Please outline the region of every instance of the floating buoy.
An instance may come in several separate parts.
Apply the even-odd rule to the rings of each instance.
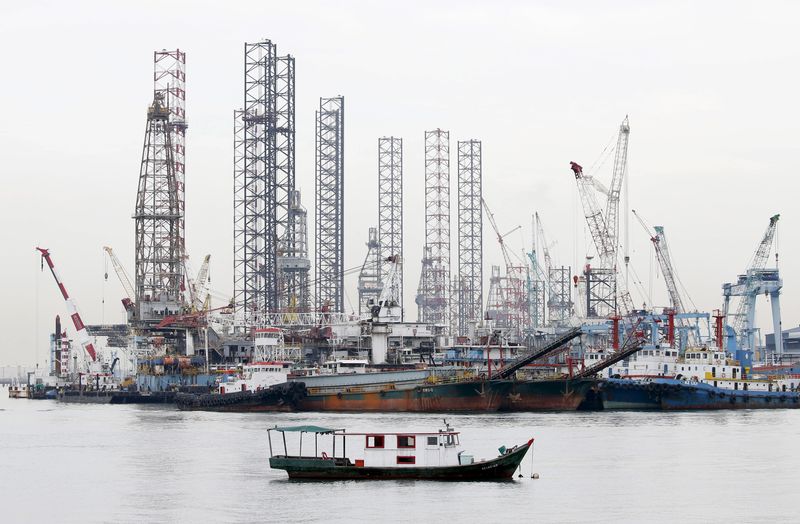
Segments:
[[[531,476],[532,479],[539,479],[539,474],[537,473],[533,473]]]

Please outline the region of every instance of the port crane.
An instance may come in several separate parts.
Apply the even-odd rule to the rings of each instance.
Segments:
[[[205,256],[193,285],[194,292],[192,293],[194,301],[193,305],[195,310],[208,310],[210,306],[210,280],[209,276],[210,258],[210,254]]]
[[[42,261],[46,262],[65,301],[66,307],[75,328],[78,341],[81,346],[90,357],[92,362],[97,361],[97,356],[96,351],[81,318],[75,302],[69,295],[64,285],[61,281],[56,270],[48,249],[38,247],[36,248],[41,254]]]
[[[489,219],[490,224],[496,236],[502,252],[506,269],[506,276],[490,281],[489,295],[491,300],[493,286],[498,285],[499,297],[502,303],[503,317],[510,323],[512,328],[521,328],[525,322],[524,317],[528,314],[526,300],[524,296],[524,272],[527,268],[525,263],[515,254],[519,262],[516,266],[512,260],[510,252],[504,240],[509,235],[523,227],[519,225],[505,233],[501,233],[494,216],[485,200],[481,198],[482,205]]]
[[[134,301],[135,293],[129,276],[114,252],[112,248],[108,246],[104,246],[103,248],[110,260],[120,282],[125,292],[127,297],[121,300],[126,311],[134,311]]]
[[[779,298],[782,285],[778,268],[766,268],[774,239],[780,215],[776,214],[770,217],[768,226],[744,274],[738,276],[736,284],[728,283],[723,284],[723,316],[733,320],[728,323],[733,329],[737,338],[739,349],[753,349],[755,345],[755,310],[757,297],[762,294],[769,295],[771,303],[773,325],[775,336],[775,350],[777,355],[782,355],[783,351],[780,305]],[[734,296],[740,297],[736,313],[730,314],[730,299]],[[777,266],[778,255],[776,252],[775,257]]]
[[[672,262],[667,240],[663,226],[654,226],[652,233],[643,219],[634,209],[632,212],[647,233],[653,245],[658,263],[666,285],[670,301],[670,306],[674,314],[678,315],[686,313],[683,303],[683,299],[678,287],[678,281],[674,267]],[[691,346],[697,343],[695,333],[679,315],[678,319],[679,326],[687,329],[688,337],[688,341]]]
[[[627,166],[627,158],[630,128],[627,115],[620,126],[615,154],[613,173],[610,187],[606,188],[590,175],[583,172],[583,167],[575,162],[569,163],[576,180],[584,214],[601,265],[614,271],[616,294],[624,311],[634,310],[633,302],[628,291],[616,277],[618,273],[617,268],[619,237],[619,206],[621,192]],[[605,208],[601,208],[595,196],[595,188],[607,196]]]

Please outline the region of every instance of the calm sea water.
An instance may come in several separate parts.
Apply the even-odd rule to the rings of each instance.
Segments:
[[[534,454],[523,462],[523,478],[501,483],[445,483],[402,481],[368,482],[289,482],[283,472],[268,469],[266,427],[276,424],[315,424],[357,431],[435,430],[441,427],[441,415],[393,414],[229,414],[178,411],[163,407],[65,405],[50,401],[9,400],[6,389],[0,387],[0,522],[351,522],[355,521],[450,522],[509,522],[780,521],[798,521],[796,498],[800,468],[800,410],[666,413],[645,412],[461,415],[446,418],[462,435],[462,443],[478,458],[496,456],[499,445],[514,445],[535,436]],[[537,481],[530,478],[531,468],[541,476]]]

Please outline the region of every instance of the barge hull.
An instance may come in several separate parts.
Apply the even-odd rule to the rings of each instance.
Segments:
[[[387,389],[382,391],[360,392],[342,392],[324,395],[310,393],[300,404],[300,409],[304,411],[376,412],[491,412],[498,411],[511,390],[512,381],[469,381],[444,384],[421,385],[410,389],[401,390]]]
[[[514,382],[510,391],[501,407],[501,411],[576,411],[586,399],[589,392],[597,385],[598,381],[594,379],[554,379],[546,380],[518,381]]]

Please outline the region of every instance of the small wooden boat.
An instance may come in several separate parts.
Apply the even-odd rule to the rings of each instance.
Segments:
[[[449,426],[437,432],[373,433],[347,433],[344,429],[309,426],[274,427],[268,430],[271,468],[285,470],[290,479],[362,479],[381,480],[402,479],[447,480],[487,480],[510,479],[533,443],[533,439],[512,448],[500,447],[497,458],[476,461],[473,456],[465,453],[460,446],[459,432],[454,431]],[[286,433],[299,434],[299,451],[297,455],[289,455],[286,439]],[[314,436],[314,455],[303,455],[303,438],[307,433]],[[273,433],[281,434],[285,454],[273,454]],[[332,439],[332,453],[320,452],[320,436]],[[348,442],[351,450],[358,450],[353,458],[348,456]],[[337,441],[342,454],[337,456]]]

